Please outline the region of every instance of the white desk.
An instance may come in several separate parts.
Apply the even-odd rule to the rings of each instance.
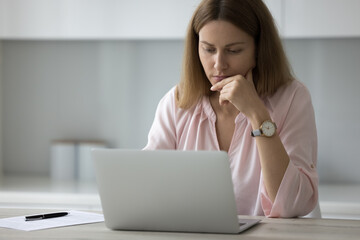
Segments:
[[[127,239],[136,240],[141,239],[148,240],[159,239],[170,240],[175,239],[180,240],[195,239],[199,240],[219,239],[223,240],[232,239],[250,239],[254,240],[259,239],[273,240],[292,239],[305,240],[309,239],[326,240],[350,240],[354,239],[359,240],[360,236],[360,220],[354,220],[316,219],[269,219],[261,217],[255,217],[263,220],[258,225],[238,235],[210,234],[180,233],[158,232],[117,231],[111,231],[102,223],[90,224],[28,232],[9,229],[0,228],[0,239],[5,239],[9,240],[14,239],[18,240],[27,239],[35,239],[39,240],[44,239],[99,239],[103,240],[112,239]],[[10,217],[23,215],[34,214],[45,211],[37,209],[18,209],[0,208],[0,218]]]
[[[3,176],[0,180],[0,207],[23,208],[50,208],[85,210],[101,210],[100,199],[98,195],[95,182],[61,181],[52,181],[49,177],[33,176]],[[356,219],[360,220],[360,184],[355,185],[319,185],[320,206],[323,218],[348,219]]]

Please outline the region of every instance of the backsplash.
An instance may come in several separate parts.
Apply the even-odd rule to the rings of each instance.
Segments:
[[[2,143],[3,169],[5,173],[15,173],[49,175],[50,167],[50,150],[51,142],[56,139],[105,140],[110,147],[129,148],[141,148],[147,143],[147,134],[152,122],[158,101],[179,80],[181,67],[183,44],[182,40],[114,41],[7,41],[1,41],[2,79],[2,111],[0,115],[2,124]],[[284,39],[284,45],[297,78],[305,84],[311,92],[316,115],[319,143],[318,165],[321,182],[334,183],[360,183],[358,171],[360,164],[356,154],[359,147],[358,135],[360,127],[356,122],[360,117],[360,110],[357,106],[360,101],[360,96],[357,92],[360,88],[360,39]]]

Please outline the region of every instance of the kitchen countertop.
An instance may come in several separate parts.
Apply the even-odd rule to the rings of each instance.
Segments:
[[[104,222],[97,223],[55,228],[29,232],[3,228],[0,228],[0,233],[1,239],[14,239],[18,240],[25,239],[49,239],[49,235],[54,239],[99,239],[103,240],[110,239],[125,239],[142,240],[147,239],[151,240],[158,239],[164,239],[169,240],[174,239],[178,240],[197,239],[199,240],[204,239],[208,240],[213,239],[265,239],[269,240],[294,239],[302,240],[315,239],[321,240],[358,239],[360,232],[360,221],[339,219],[306,219],[296,218],[286,219],[268,218],[256,216],[239,216],[242,218],[260,219],[260,223],[240,234],[218,234],[196,233],[163,232],[149,231],[112,231],[107,228]],[[36,214],[44,209],[23,209],[3,208],[0,212],[0,218]]]
[[[48,177],[34,176],[3,176],[0,180],[0,207],[21,208],[62,208],[84,210],[101,210],[100,199],[97,190],[95,181],[84,182],[74,181],[56,181],[52,180]],[[320,206],[323,218],[356,219],[360,220],[360,184],[319,184],[319,196]]]

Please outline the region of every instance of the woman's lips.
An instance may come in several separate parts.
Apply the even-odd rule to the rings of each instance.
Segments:
[[[213,76],[213,79],[217,82],[219,82],[226,78],[228,78],[228,76]]]

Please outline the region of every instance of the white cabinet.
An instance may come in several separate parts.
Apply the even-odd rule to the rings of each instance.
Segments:
[[[185,35],[187,26],[193,12],[201,0],[74,0],[0,0],[0,39],[139,39],[182,39]],[[360,7],[360,0],[264,0],[272,13],[281,35],[285,38],[311,38],[334,37],[360,37],[360,15],[358,11]]]
[[[327,38],[350,37],[360,37],[360,14],[358,13],[360,9],[360,0],[264,0],[273,15],[278,27],[280,33],[283,38]]]
[[[120,39],[183,38],[185,34],[187,25],[195,8],[201,0],[135,0],[26,0],[0,0],[0,38],[5,39],[20,39],[24,38],[37,39]]]
[[[182,39],[185,35],[187,26],[196,7],[201,0],[117,0],[0,0],[0,39],[154,39]],[[282,22],[281,7],[281,0],[266,0],[266,3],[272,11],[279,28]]]
[[[284,14],[283,36],[286,38],[315,38],[338,37],[360,37],[360,16],[359,12],[360,8],[360,0],[283,0]]]
[[[3,149],[2,142],[2,107],[3,106],[2,99],[3,99],[2,92],[2,57],[2,44],[0,41],[0,179],[1,181],[3,170],[3,164],[2,162],[3,154],[2,147]]]
[[[282,34],[283,28],[283,9],[282,0],[263,0],[269,9],[274,19],[280,34]]]

